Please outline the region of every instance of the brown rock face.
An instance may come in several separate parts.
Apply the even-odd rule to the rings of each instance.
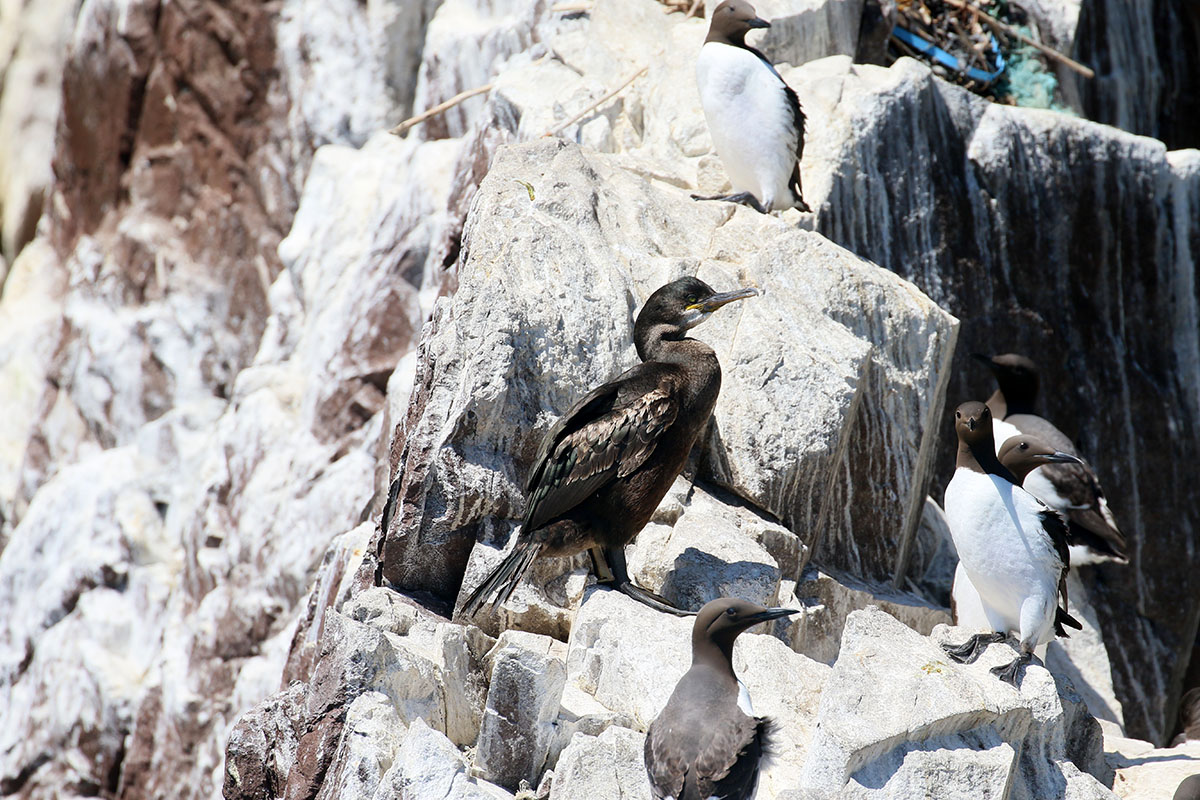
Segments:
[[[212,321],[228,335],[228,345],[213,352],[202,370],[214,394],[224,395],[230,376],[252,356],[266,316],[265,287],[280,268],[275,250],[294,213],[295,199],[279,171],[278,139],[285,109],[277,96],[273,27],[278,3],[134,3],[120,24],[113,6],[90,7],[92,16],[83,20],[63,77],[64,106],[54,164],[56,182],[48,209],[52,242],[63,260],[70,259],[83,237],[95,237],[95,246],[109,256],[99,270],[83,278],[98,293],[114,304],[136,304],[164,297],[200,281],[221,289],[210,292]],[[163,398],[146,400],[150,418],[170,401],[169,376],[155,376],[154,358],[147,357],[148,384]]]

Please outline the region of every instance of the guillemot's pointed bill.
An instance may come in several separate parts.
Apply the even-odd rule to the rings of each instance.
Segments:
[[[1126,540],[1109,508],[1097,475],[1087,462],[1049,464],[1033,472],[1024,487],[1051,507],[1063,514],[1067,519],[1073,564],[1083,564],[1104,561],[1127,562]],[[996,422],[998,449],[1011,435],[1026,434],[1034,436],[1055,450],[1077,456],[1077,450],[1073,442],[1055,426],[1034,412],[1039,386],[1038,370],[1034,362],[1025,356],[1010,353],[996,356],[973,354],[974,358],[987,365],[997,379],[998,388],[987,402],[996,420],[1003,414],[1003,422]],[[1002,428],[1006,430],[1003,440],[999,434]]]
[[[697,62],[697,81],[703,108],[715,148],[728,173],[734,191],[731,195],[693,196],[696,200],[722,200],[746,204],[763,213],[795,207],[802,211],[811,210],[802,198],[799,163],[803,151],[805,118],[796,95],[762,53],[746,44],[745,35],[752,29],[770,27],[746,0],[724,0],[713,12],[709,31]]]
[[[637,316],[633,339],[642,363],[585,395],[545,434],[527,478],[525,518],[513,550],[464,601],[461,612],[468,617],[477,613],[490,598],[493,605],[507,600],[534,559],[543,556],[564,557],[589,550],[601,580],[655,609],[686,616],[695,612],[678,610],[659,596],[633,584],[628,575],[623,547],[643,528],[682,469],[691,450],[710,417],[720,389],[720,367],[712,348],[685,334],[721,307],[759,292],[753,288],[719,294],[698,278],[686,277],[655,290]]]
[[[973,661],[987,644],[1004,640],[1009,632],[1018,632],[1020,655],[1009,664],[991,670],[1003,680],[1016,686],[1018,670],[1032,658],[1034,647],[1064,633],[1061,626],[1081,627],[1067,612],[1065,577],[1069,562],[1065,525],[1059,515],[1018,485],[1014,474],[1000,462],[995,452],[991,413],[984,403],[970,402],[960,405],[955,413],[955,427],[959,445],[955,472],[945,494],[946,518],[962,565],[976,591],[993,631],[975,635],[961,646],[944,646],[949,657],[961,662]]]
[[[681,800],[717,798],[744,800],[753,796],[757,782],[759,761],[768,744],[771,721],[753,715],[748,696],[733,670],[732,652],[736,636],[754,625],[798,613],[796,609],[766,608],[741,600],[724,597],[706,604],[697,615],[692,632],[692,666],[676,686],[665,707],[651,725],[645,741],[644,759],[654,797]]]

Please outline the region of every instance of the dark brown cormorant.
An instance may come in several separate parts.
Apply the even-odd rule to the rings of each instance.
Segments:
[[[796,609],[766,608],[737,599],[723,598],[708,602],[697,615],[692,632],[692,666],[676,686],[668,702],[648,730],[644,748],[644,759],[654,797],[681,800],[707,800],[714,797],[742,800],[752,797],[757,783],[760,758],[768,746],[771,724],[766,717],[755,717],[747,692],[733,671],[732,652],[736,636],[756,624],[797,613]]]
[[[1105,561],[1127,562],[1126,541],[1108,505],[1097,475],[1087,463],[1081,460],[1077,463],[1053,463],[1032,474],[1025,488],[1064,516],[1068,523],[1068,541],[1072,549],[1072,563],[1077,565]],[[1039,388],[1038,370],[1032,359],[1016,354],[1005,354],[992,357],[973,353],[974,358],[986,364],[995,376],[999,387],[986,402],[994,418],[1010,425],[1018,432],[1036,437],[1056,451],[1079,456],[1072,441],[1050,422],[1035,413],[1035,402]],[[1003,444],[1001,437],[997,436],[997,447]]]
[[[612,582],[621,591],[660,610],[681,613],[654,594],[634,585],[627,575],[624,548],[646,524],[682,468],[694,444],[710,418],[721,385],[721,371],[713,349],[685,334],[724,304],[758,294],[751,288],[719,294],[698,278],[686,277],[661,287],[648,298],[635,323],[634,340],[641,363],[581,398],[545,435],[526,481],[527,508],[515,548],[468,597],[462,608],[467,617],[475,614],[490,597],[494,604],[506,601],[533,560],[540,556],[567,557],[589,549],[602,581]]]

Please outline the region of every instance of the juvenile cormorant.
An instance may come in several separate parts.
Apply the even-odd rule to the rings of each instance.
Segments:
[[[758,294],[753,287],[720,294],[696,277],[686,277],[665,285],[652,294],[637,317],[633,337],[641,363],[581,398],[545,435],[526,481],[527,505],[523,524],[512,552],[488,575],[463,604],[464,615],[473,616],[490,597],[493,605],[507,600],[534,559],[540,556],[565,557],[590,549],[599,577],[634,598],[660,610],[683,614],[658,596],[633,584],[628,577],[624,548],[646,524],[682,468],[694,444],[710,418],[720,389],[721,371],[713,349],[685,334],[725,304]]]
[[[1078,629],[1081,624],[1067,613],[1066,576],[1069,565],[1065,524],[1059,514],[1020,487],[1015,476],[996,458],[991,413],[984,403],[970,402],[960,405],[954,415],[959,445],[955,473],[945,492],[945,510],[950,532],[962,565],[978,594],[993,633],[975,635],[961,646],[944,646],[948,656],[959,662],[972,662],[989,643],[1003,641],[1010,630],[1018,633],[1020,654],[1010,663],[991,670],[1015,687],[1019,668],[1029,661],[1035,647],[1065,633],[1063,624]]]
[[[644,748],[644,759],[654,797],[681,800],[707,800],[714,797],[742,800],[752,797],[757,783],[760,758],[768,746],[771,723],[766,717],[755,717],[748,693],[733,671],[732,652],[736,636],[756,624],[799,612],[793,609],[763,607],[737,599],[723,598],[708,602],[698,613],[692,632],[692,666],[676,686],[668,702],[648,730]]]
[[[1067,518],[1072,562],[1077,565],[1106,561],[1127,562],[1126,541],[1108,505],[1097,475],[1087,463],[1081,460],[1077,463],[1050,463],[1032,472],[1024,488]],[[1038,369],[1030,358],[1015,354],[1005,354],[992,357],[973,353],[974,358],[986,364],[995,376],[999,387],[986,402],[997,421],[996,444],[998,449],[1010,436],[1020,433],[1034,436],[1057,451],[1079,456],[1072,441],[1051,423],[1035,413],[1034,406],[1039,387]]]
[[[747,204],[762,213],[794,207],[802,211],[810,211],[802,196],[799,166],[804,144],[805,118],[796,95],[762,53],[744,42],[750,29],[771,27],[746,0],[725,0],[713,11],[709,32],[697,61],[697,81],[702,106],[715,148],[727,172],[735,194],[692,197],[698,200],[722,200]]]

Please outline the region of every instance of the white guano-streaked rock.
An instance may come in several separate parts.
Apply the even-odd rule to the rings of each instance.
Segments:
[[[919,633],[927,636],[938,624],[950,624],[952,620],[947,610],[927,603],[917,596],[885,586],[860,581],[840,572],[836,577],[810,564],[795,587],[795,600],[802,611],[789,621],[785,638],[794,650],[822,663],[832,664],[840,653],[843,630],[850,613],[871,606],[875,606]]]
[[[475,765],[482,776],[491,782],[516,790],[522,780],[535,784],[546,765],[546,759],[554,739],[554,722],[557,717],[566,676],[566,646],[548,637],[524,632],[506,631],[500,637],[490,656],[492,665],[488,696],[475,753]]]
[[[631,317],[654,289],[683,274],[695,273],[718,289],[756,284],[764,293],[714,315],[695,335],[713,345],[723,366],[723,387],[702,473],[773,515],[831,556],[890,579],[919,520],[945,366],[956,334],[956,322],[908,285],[816,237],[773,218],[719,204],[697,204],[680,190],[662,186],[622,168],[619,159],[590,154],[558,140],[502,149],[476,197],[464,236],[457,294],[439,305],[423,342],[425,364],[419,370],[397,474],[400,503],[384,542],[383,574],[400,587],[454,594],[475,539],[508,532],[494,520],[518,518],[524,501],[520,487],[543,431],[584,392],[634,364]]]
[[[643,757],[645,734],[620,727],[610,727],[597,736],[576,733],[558,761],[551,786],[550,800],[573,800],[578,797],[593,800],[651,800],[651,792]]]
[[[938,643],[965,639],[969,631],[939,627],[931,639],[921,636],[875,607],[851,613],[842,637],[842,650],[822,693],[817,727],[804,771],[801,787],[833,795],[861,798],[900,798],[935,785],[953,757],[944,751],[971,750],[978,782],[1014,799],[1063,795],[1071,782],[1111,776],[1100,757],[1100,730],[1067,683],[1058,683],[1044,668],[1033,663],[1022,672],[1020,690],[1000,681],[988,668],[1011,661],[1016,652],[1008,645],[993,645],[972,665],[956,665],[944,654]],[[951,780],[961,788],[947,797],[973,797],[963,775],[957,774]],[[1068,761],[1093,773],[1085,776],[1061,766]]]

